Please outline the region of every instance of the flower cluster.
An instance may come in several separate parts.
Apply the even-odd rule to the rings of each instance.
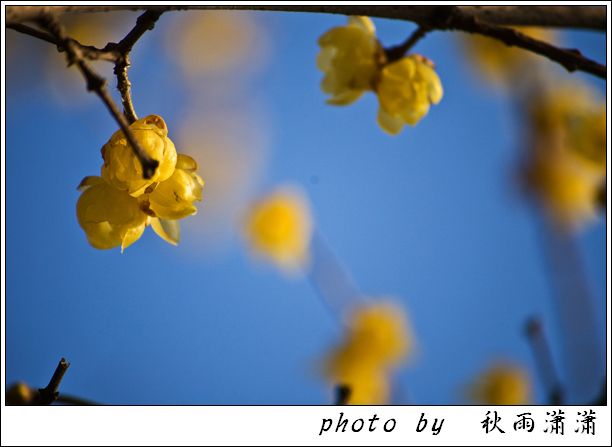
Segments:
[[[344,341],[326,357],[324,373],[333,384],[347,387],[349,392],[347,404],[358,405],[379,405],[387,403],[389,399],[389,374],[405,359],[412,348],[412,336],[402,310],[389,302],[361,306],[355,309],[348,323],[348,330]]]
[[[146,226],[151,225],[155,232],[170,243],[177,244],[180,238],[180,229],[178,220],[196,213],[195,201],[201,201],[204,182],[197,174],[197,163],[189,156],[177,153],[174,145],[167,135],[165,120],[156,115],[150,115],[135,122],[130,126],[145,152],[160,163],[151,179],[144,179],[142,167],[123,131],[118,130],[101,149],[104,164],[101,169],[101,177],[89,176],[84,178],[78,188],[82,192],[76,207],[78,222],[85,232],[90,245],[98,249],[108,249],[120,246],[122,250],[140,238]]]
[[[309,206],[303,195],[295,188],[283,187],[277,189],[251,206],[246,215],[244,229],[245,237],[250,244],[254,253],[267,258],[289,273],[294,272],[309,261],[309,247],[313,229],[313,225]]]
[[[554,94],[543,92],[531,102],[530,116],[532,147],[524,171],[524,176],[528,187],[538,197],[549,214],[562,230],[575,230],[596,217],[598,194],[605,183],[606,175],[606,105],[594,100],[591,92],[579,85],[568,85],[557,89]]]
[[[382,129],[391,134],[398,134],[406,123],[413,126],[428,113],[430,104],[436,104],[442,99],[443,91],[439,78],[433,69],[433,63],[422,56],[413,54],[392,62],[388,62],[384,49],[376,37],[374,25],[368,17],[350,16],[347,26],[333,28],[320,37],[318,43],[322,50],[317,57],[317,67],[326,74],[320,85],[324,93],[332,95],[326,102],[335,105],[346,105],[356,101],[366,90],[376,92],[379,102],[378,122]]]
[[[508,363],[497,363],[490,367],[473,382],[468,387],[467,397],[472,401],[478,404],[491,405],[526,405],[530,404],[531,396],[531,386],[529,376],[521,367]]]

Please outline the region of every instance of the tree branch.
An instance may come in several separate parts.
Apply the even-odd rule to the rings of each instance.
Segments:
[[[54,15],[46,15],[38,19],[39,25],[57,39],[60,45],[66,49],[69,65],[76,64],[87,81],[87,90],[95,92],[101,99],[107,107],[124,132],[142,166],[144,179],[148,179],[152,177],[159,163],[145,152],[133,133],[126,118],[119,110],[112,99],[106,88],[106,80],[98,75],[89,65],[85,60],[80,47],[71,39],[67,35],[65,30]]]
[[[348,6],[336,5],[313,6],[309,5],[287,6],[266,5],[224,6],[195,5],[191,6],[157,6],[147,7],[150,13],[174,10],[197,9],[254,10],[328,13],[372,16],[412,21],[429,30],[456,30],[485,35],[500,40],[510,46],[515,46],[544,56],[562,65],[570,72],[578,70],[606,79],[606,66],[586,58],[576,49],[562,49],[527,36],[510,28],[505,28],[497,25],[528,26],[540,26],[602,30],[607,30],[606,7],[550,6],[410,6],[400,5],[372,6],[352,5]],[[116,9],[138,9],[142,7],[112,6],[39,6],[8,6],[6,15],[8,25],[12,22],[21,22],[51,11],[55,13],[105,11]],[[394,47],[392,51],[400,51]]]
[[[57,367],[47,387],[38,389],[40,394],[37,405],[51,405],[52,402],[56,400],[59,394],[57,390],[62,379],[65,373],[70,365],[70,363],[66,363],[64,358],[62,358]]]
[[[115,66],[114,72],[117,77],[118,83],[117,87],[121,95],[124,113],[131,124],[138,119],[133,106],[131,98],[131,84],[127,75],[127,70],[130,65],[129,55],[134,45],[146,31],[153,29],[156,22],[164,11],[147,11],[138,17],[136,25],[119,44],[113,44],[113,46],[120,56]]]
[[[404,43],[384,50],[387,57],[387,62],[391,63],[400,59],[404,57],[404,56],[420,39],[424,37],[426,33],[430,31],[430,29],[424,26],[420,26]]]
[[[384,5],[380,6],[360,5],[251,5],[229,6],[194,5],[185,6],[113,5],[98,6],[88,5],[75,5],[71,6],[6,6],[6,22],[21,22],[34,20],[48,13],[58,14],[81,12],[104,12],[118,10],[147,10],[164,11],[197,9],[220,10],[246,10],[302,12],[355,15],[404,20],[424,24],[436,22],[439,6]],[[456,7],[465,14],[493,25],[514,26],[532,26],[587,29],[601,31],[607,31],[606,7],[576,6],[461,6]]]
[[[562,405],[564,402],[564,391],[557,376],[549,347],[539,318],[533,317],[528,320],[526,327],[526,334],[530,343],[536,363],[537,368],[545,389],[547,389],[549,398],[549,405]]]

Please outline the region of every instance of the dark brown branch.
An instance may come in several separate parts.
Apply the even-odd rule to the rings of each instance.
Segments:
[[[510,46],[516,46],[544,56],[560,64],[570,72],[578,70],[586,72],[606,80],[606,66],[586,58],[576,49],[563,49],[530,37],[513,29],[488,24],[481,22],[476,17],[465,15],[458,7],[448,7],[448,18],[438,25],[438,29],[460,30],[466,32],[475,33],[495,38]]]
[[[544,387],[548,390],[549,400],[549,405],[562,405],[564,400],[564,392],[556,373],[549,346],[544,333],[540,319],[533,317],[528,320],[526,327],[526,333],[532,349],[538,371]]]
[[[38,389],[40,394],[37,405],[51,405],[52,402],[56,400],[59,394],[57,390],[64,375],[71,363],[66,363],[64,358],[62,358],[57,367],[47,387]]]
[[[419,26],[419,28],[403,43],[385,50],[387,58],[387,62],[391,63],[400,59],[404,57],[404,56],[420,39],[424,37],[426,33],[430,31],[430,29],[424,26]]]
[[[393,5],[388,6],[336,5],[313,6],[309,5],[289,6],[285,5],[279,6],[219,6],[196,5],[192,6],[153,6],[146,9],[160,12],[173,10],[196,9],[253,10],[331,13],[409,20],[429,29],[448,30],[456,30],[485,35],[500,40],[510,46],[514,46],[540,54],[562,65],[570,72],[578,70],[606,79],[606,67],[582,56],[579,50],[563,49],[529,37],[512,29],[496,26],[500,24],[512,26],[551,26],[567,28],[584,28],[600,30],[607,30],[606,7],[550,6],[495,6],[491,7],[426,6],[415,6]],[[116,7],[69,6],[45,7],[25,7],[9,6],[6,13],[7,23],[30,20],[42,11],[52,10],[56,13],[111,10]],[[137,7],[120,7],[117,9],[140,9]]]
[[[69,39],[78,47],[82,54],[82,57],[91,61],[103,60],[113,62],[117,62],[118,56],[115,51],[109,51],[101,50],[93,46],[86,46],[71,38]],[[7,24],[7,29],[12,29],[21,33],[26,34],[44,41],[48,42],[57,46],[59,52],[65,52],[65,48],[61,44],[59,40],[50,34],[38,30],[22,24],[16,23]]]
[[[129,55],[134,45],[146,31],[153,29],[156,22],[164,11],[147,11],[138,17],[136,25],[119,44],[113,44],[113,48],[120,54],[115,66],[114,72],[117,77],[118,83],[117,87],[121,95],[125,115],[131,124],[138,119],[131,100],[131,84],[128,78],[127,71],[130,65]]]
[[[111,97],[106,88],[106,80],[98,75],[89,65],[85,60],[80,47],[72,40],[67,35],[65,30],[54,15],[48,15],[39,19],[38,23],[59,41],[60,45],[66,49],[69,65],[76,64],[87,81],[87,91],[93,91],[100,97],[122,129],[131,145],[142,166],[143,172],[143,177],[147,179],[151,178],[154,174],[159,162],[150,157],[143,149],[141,145],[136,138],[126,118],[117,107]]]
[[[410,21],[422,24],[437,22],[438,6],[384,5],[380,6],[360,5],[253,5],[227,6],[195,5],[186,6],[114,5],[95,6],[90,5],[75,5],[71,6],[6,6],[6,22],[21,22],[34,20],[48,13],[58,14],[82,12],[105,12],[115,10],[148,10],[163,11],[197,9],[281,11],[357,15]],[[531,26],[588,29],[602,31],[607,31],[607,22],[606,7],[576,6],[459,6],[458,9],[463,13],[493,25],[514,26]]]
[[[336,405],[347,405],[349,401],[351,393],[351,388],[347,385],[341,384],[336,387]]]

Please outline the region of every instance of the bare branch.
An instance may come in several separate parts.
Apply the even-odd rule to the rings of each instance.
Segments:
[[[49,15],[39,18],[38,22],[42,28],[47,30],[50,34],[56,38],[62,47],[66,49],[69,65],[76,64],[87,81],[87,91],[93,91],[100,97],[107,107],[124,132],[143,168],[143,177],[147,179],[152,177],[159,163],[158,161],[150,157],[144,150],[136,138],[126,118],[119,110],[112,99],[106,88],[106,80],[98,75],[89,65],[85,60],[80,47],[72,40],[67,35],[65,30],[54,15]]]
[[[57,390],[64,375],[71,363],[66,363],[64,358],[62,358],[57,367],[47,387],[38,389],[40,394],[37,405],[51,405],[52,402],[56,400],[59,394]]]
[[[430,31],[430,29],[424,26],[419,26],[419,28],[403,43],[397,46],[392,47],[385,50],[387,58],[387,62],[391,63],[400,59],[404,57],[404,56],[420,39],[424,37],[426,33]]]
[[[137,19],[136,25],[120,43],[114,46],[120,55],[116,64],[114,72],[117,77],[118,83],[117,87],[121,95],[124,113],[131,124],[138,119],[131,100],[131,84],[128,78],[127,71],[130,65],[129,54],[135,44],[145,32],[154,28],[155,23],[164,11],[147,11]]]
[[[540,319],[536,317],[533,317],[528,320],[526,327],[526,333],[532,349],[538,371],[544,386],[548,393],[550,405],[562,405],[564,402],[564,390],[559,381],[554,365],[549,345],[545,336]]]
[[[323,13],[366,16],[411,21],[421,24],[436,23],[440,6],[384,5],[380,6],[360,5],[254,5],[226,6],[197,5],[181,6],[158,6],[144,5],[140,6],[116,5],[95,6],[91,5],[76,5],[72,6],[6,6],[6,23],[34,20],[48,13],[59,14],[81,12],[105,12],[115,10],[148,10],[163,11],[197,9],[220,10],[249,10]],[[606,7],[578,6],[461,6],[457,8],[465,14],[493,25],[514,26],[530,26],[572,28],[606,31],[607,27]]]

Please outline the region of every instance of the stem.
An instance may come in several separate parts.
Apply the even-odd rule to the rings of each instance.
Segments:
[[[385,50],[387,58],[387,63],[391,63],[396,61],[404,57],[407,53],[420,39],[424,37],[427,32],[432,30],[424,26],[419,26],[407,40],[403,43]]]
[[[52,402],[56,400],[59,394],[57,390],[64,375],[71,363],[66,363],[64,358],[62,358],[57,367],[47,387],[38,389],[40,394],[37,405],[51,405]]]
[[[533,317],[528,320],[526,327],[526,333],[531,346],[538,370],[542,381],[545,387],[548,391],[550,401],[549,405],[563,405],[564,397],[564,390],[560,383],[556,373],[550,349],[542,327],[541,319]]]

